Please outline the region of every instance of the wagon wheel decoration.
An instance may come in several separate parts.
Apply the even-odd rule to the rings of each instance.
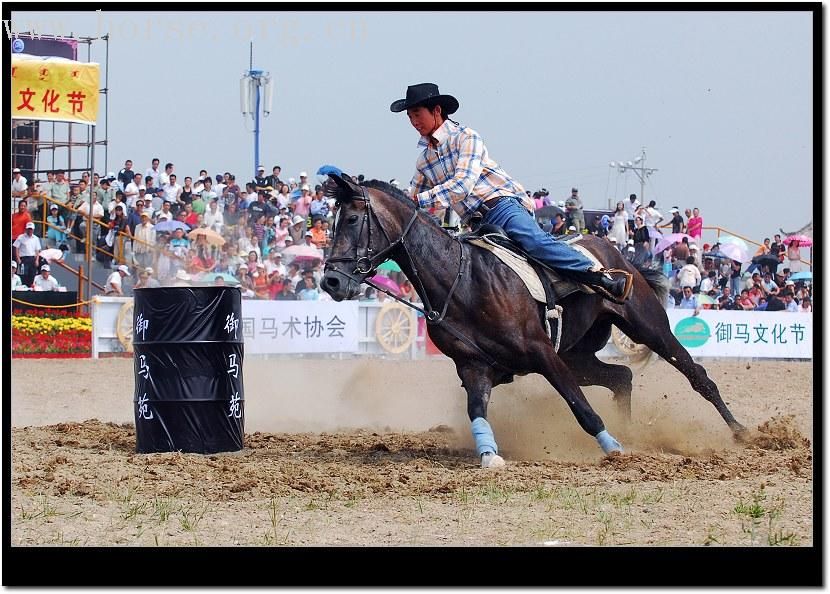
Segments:
[[[614,325],[612,325],[611,333],[612,341],[621,353],[630,357],[636,357],[642,355],[649,350],[647,346],[633,341],[618,328]]]
[[[396,354],[406,351],[413,343],[417,334],[417,321],[415,315],[403,305],[396,303],[388,303],[379,310],[375,323],[376,338],[385,351]]]
[[[133,318],[134,302],[131,300],[122,305],[117,316],[116,325],[116,332],[118,340],[124,348],[126,352],[133,352]]]

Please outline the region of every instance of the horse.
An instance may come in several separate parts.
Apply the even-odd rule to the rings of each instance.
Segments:
[[[487,468],[505,465],[486,415],[492,388],[513,381],[514,376],[539,373],[562,395],[581,428],[596,439],[606,456],[624,452],[621,444],[608,432],[601,418],[591,407],[579,386],[599,385],[610,389],[625,418],[630,419],[633,372],[626,366],[601,362],[595,354],[607,344],[613,324],[633,341],[646,346],[682,373],[701,396],[713,404],[738,440],[746,430],[726,407],[718,388],[673,335],[663,306],[668,292],[668,281],[660,272],[632,265],[605,239],[586,235],[579,243],[607,266],[627,271],[635,277],[627,300],[617,304],[596,293],[576,291],[558,301],[562,308],[560,344],[557,352],[544,326],[544,306],[532,297],[519,276],[487,250],[473,246],[442,228],[439,222],[396,187],[375,179],[358,184],[347,174],[329,174],[326,193],[335,200],[336,213],[330,256],[326,261],[321,286],[336,302],[356,297],[362,284],[386,259],[394,260],[413,285],[422,302],[430,340],[453,361],[467,396],[467,411],[481,466]]]

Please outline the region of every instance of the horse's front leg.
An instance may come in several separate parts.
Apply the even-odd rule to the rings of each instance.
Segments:
[[[498,449],[492,429],[486,419],[488,402],[493,384],[492,369],[488,366],[476,363],[462,365],[457,365],[458,374],[467,393],[467,410],[471,425],[471,429],[482,468],[494,468],[504,466],[504,459],[498,455]]]

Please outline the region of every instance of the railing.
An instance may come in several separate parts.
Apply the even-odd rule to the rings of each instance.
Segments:
[[[718,226],[702,226],[703,231],[711,231],[715,232],[716,242],[720,239],[721,235],[729,235],[743,240],[749,245],[755,246],[757,248],[762,246],[763,244],[734,232]],[[810,247],[811,256],[809,260],[805,260],[799,256],[799,261],[809,266],[812,271],[812,247]],[[671,229],[671,222],[657,226],[660,229]]]
[[[43,219],[32,221],[37,225],[42,225],[44,240],[49,228],[64,232],[60,227],[48,221],[47,214],[51,208],[51,203],[59,206],[59,212],[69,213],[66,218],[81,216],[86,220],[88,226],[92,220],[92,224],[99,225],[98,234],[90,230],[90,241],[85,237],[79,237],[71,231],[71,226],[67,225],[65,233],[68,241],[73,240],[82,242],[85,247],[85,259],[92,265],[95,254],[103,254],[111,258],[118,264],[125,264],[133,270],[137,267],[126,259],[125,242],[131,240],[133,246],[137,243],[145,245],[153,255],[154,260],[160,251],[159,245],[147,242],[132,236],[128,228],[117,233],[111,251],[98,246],[94,241],[102,229],[108,228],[108,224],[103,219],[91,216],[91,212],[86,214],[73,206],[61,202],[49,196],[41,194],[33,196],[27,196],[27,199],[37,198],[42,200]],[[84,296],[84,282],[89,281],[91,286],[100,291],[105,291],[105,287],[90,278],[91,270],[85,272],[81,266],[76,269],[62,261],[56,261],[61,267],[77,277],[78,281],[78,294],[80,300],[90,299],[93,295]],[[169,254],[171,258],[183,260],[175,254]]]

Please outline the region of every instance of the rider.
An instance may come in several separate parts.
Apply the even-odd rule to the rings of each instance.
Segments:
[[[391,103],[390,110],[397,113],[405,110],[412,125],[421,136],[417,147],[424,149],[416,161],[416,172],[411,183],[413,195],[422,208],[429,208],[437,203],[445,208],[450,207],[458,213],[463,224],[475,216],[482,216],[481,223],[498,226],[529,255],[574,280],[601,289],[599,294],[610,294],[619,301],[627,296],[626,277],[610,278],[602,272],[591,271],[593,264],[588,258],[566,243],[559,241],[541,229],[532,214],[534,204],[520,184],[513,179],[490,157],[481,137],[476,131],[461,125],[446,117],[459,109],[459,103],[453,96],[441,94],[434,83],[422,83],[407,87],[406,97]]]

